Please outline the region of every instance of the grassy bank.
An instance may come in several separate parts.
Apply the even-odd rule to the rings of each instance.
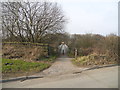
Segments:
[[[27,62],[22,60],[18,60],[6,59],[2,59],[2,73],[5,73],[3,74],[8,73],[14,73],[21,72],[34,71],[40,71],[49,67],[51,65],[47,63],[35,62]]]
[[[89,54],[91,55],[77,57],[77,58],[72,60],[73,64],[78,65],[76,66],[88,67],[96,65],[102,65],[113,64],[117,64],[118,62],[119,61],[113,58],[110,58],[110,57],[104,54]]]
[[[41,60],[32,62],[29,62],[21,60],[6,59],[2,59],[2,75],[4,79],[7,78],[16,77],[26,75],[31,75],[41,71],[50,67],[55,60],[57,58],[54,56],[50,56],[49,58],[45,58]]]

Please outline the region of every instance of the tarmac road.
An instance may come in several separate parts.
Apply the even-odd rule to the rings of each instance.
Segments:
[[[12,82],[3,83],[3,88],[118,88],[118,66],[114,66],[112,67],[108,67],[97,69],[90,70],[86,71],[84,71],[81,73],[74,74],[72,73],[65,74],[57,76],[50,76],[42,78],[34,79],[29,79],[22,82],[18,81]]]

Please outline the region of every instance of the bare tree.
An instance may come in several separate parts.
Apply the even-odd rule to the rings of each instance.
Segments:
[[[66,21],[65,16],[63,14],[62,10],[57,3],[49,2],[23,2],[25,3],[19,2],[4,2],[6,3],[2,3],[3,10],[2,21],[2,27],[4,38],[6,37],[13,38],[10,40],[16,40],[32,42],[40,42],[43,36],[44,37],[46,34],[51,33],[57,33],[62,31],[64,27],[64,25]]]

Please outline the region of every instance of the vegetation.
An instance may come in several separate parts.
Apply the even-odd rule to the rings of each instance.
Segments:
[[[28,72],[32,71],[37,72],[45,69],[49,67],[51,65],[47,63],[35,62],[27,62],[22,60],[18,60],[6,59],[2,59],[2,72],[3,74],[8,73],[13,73],[24,72]]]
[[[19,44],[20,45],[21,44],[26,45],[24,44],[28,45],[28,44],[32,45],[45,46],[46,45],[47,47],[48,44],[41,43],[37,43],[25,42],[2,42],[2,44]]]
[[[35,61],[41,61],[51,63],[55,62],[56,56],[50,56],[48,57],[40,57]]]
[[[77,65],[78,66],[83,66],[84,67],[85,66],[90,67],[88,66],[101,65],[114,64],[118,64],[117,60],[109,57],[109,56],[101,54],[94,54],[96,53],[85,56],[77,57],[76,59],[72,59],[73,64]]]
[[[1,29],[3,34],[2,37],[3,44],[2,51],[3,51],[2,55],[4,59],[3,60],[3,73],[7,73],[32,71],[40,71],[44,69],[49,67],[54,61],[56,57],[58,54],[58,46],[61,42],[65,42],[68,46],[69,47],[69,51],[68,55],[71,57],[74,57],[75,51],[76,48],[77,50],[77,58],[72,60],[73,63],[79,66],[101,65],[106,64],[111,64],[118,63],[118,59],[120,59],[118,51],[120,51],[120,37],[116,35],[112,34],[105,36],[104,36],[97,34],[74,34],[70,35],[70,34],[65,32],[64,30],[64,26],[66,22],[66,19],[61,8],[60,7],[57,3],[49,2],[22,2],[24,3],[18,2],[3,2],[2,4],[1,2],[2,10],[2,29]],[[4,64],[8,63],[8,65]]]
[[[110,64],[118,64],[118,59],[119,57],[118,52],[120,48],[118,48],[119,46],[118,42],[119,44],[120,42],[118,40],[119,36],[112,34],[105,36],[91,34],[88,34],[84,35],[75,35],[73,39],[75,39],[74,42],[75,40],[75,45],[72,45],[72,49],[73,49],[76,47],[78,51],[78,58],[73,60],[72,60],[76,65],[81,66],[97,65]],[[70,55],[74,55],[74,54],[73,50],[70,53]]]
[[[34,44],[28,44],[22,43],[24,44],[18,43],[13,43],[15,44],[7,43],[3,43],[2,49],[3,49],[2,57],[8,59],[19,59],[27,61],[34,61],[38,59],[38,57],[48,56],[47,55],[48,52],[47,51],[47,46],[45,45],[43,46],[39,44],[38,45]]]
[[[57,3],[52,2],[48,2],[44,1],[44,2],[10,2],[3,2],[1,3],[2,9],[2,29],[3,37],[2,37],[4,41],[9,41],[26,42],[41,42],[41,41],[47,34],[54,33],[59,33],[63,32],[63,30],[66,20],[61,8],[60,7]]]
[[[45,69],[49,68],[55,60],[57,58],[54,56],[52,56],[48,58],[43,58],[36,61],[28,61],[20,60],[16,59],[18,60],[12,59],[2,59],[2,78],[7,79],[5,78],[16,77],[26,75],[24,76],[29,75],[30,75],[34,74],[38,72],[40,72]]]

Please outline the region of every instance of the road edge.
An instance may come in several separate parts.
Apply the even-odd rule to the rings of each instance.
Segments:
[[[41,78],[44,78],[44,76],[41,76],[33,75],[31,76],[25,76],[13,78],[0,80],[0,83],[10,82],[15,81],[19,81],[19,80],[23,81],[27,79]],[[82,70],[77,72],[73,72],[73,74],[82,73],[84,71],[86,71],[96,69],[108,67],[119,66],[118,64],[110,64],[110,65],[96,66],[85,69]]]

